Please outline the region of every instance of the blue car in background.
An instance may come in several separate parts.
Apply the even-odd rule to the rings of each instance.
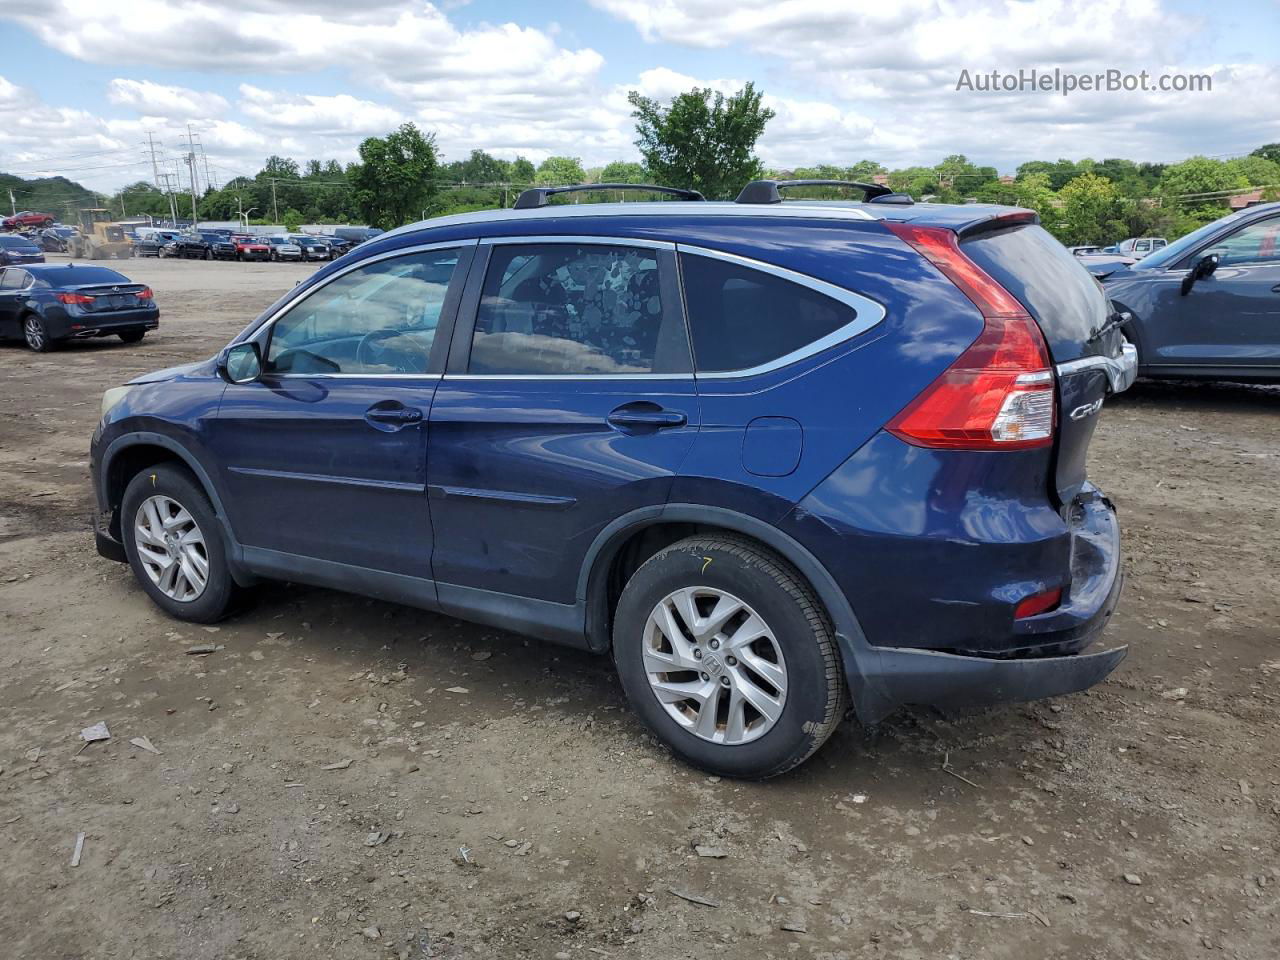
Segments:
[[[610,655],[636,713],[682,758],[723,775],[766,778],[796,766],[828,739],[848,703],[869,724],[905,703],[973,704],[1065,694],[1097,683],[1120,663],[1126,648],[1091,652],[1121,593],[1120,535],[1112,503],[1086,479],[1085,456],[1105,398],[1132,382],[1135,364],[1098,285],[1028,211],[1004,207],[913,204],[869,184],[864,203],[780,202],[788,183],[754,182],[736,202],[712,203],[687,190],[671,202],[552,204],[552,195],[587,187],[527,190],[515,208],[440,218],[386,233],[305,280],[209,360],[140,377],[105,394],[91,452],[101,555],[130,564],[145,593],[172,617],[206,623],[227,615],[242,590],[263,578],[314,584],[404,603]]]
[[[43,263],[45,259],[42,247],[28,237],[17,235],[0,235],[0,266],[36,263]]]
[[[1120,313],[1128,315],[1123,322],[1124,333],[1137,348],[1140,372],[1143,376],[1270,382],[1280,382],[1280,202],[1250,207],[1220,219],[1178,239],[1142,260],[1107,271],[1101,277],[1107,295]]]
[[[62,341],[116,336],[125,343],[139,343],[148,331],[158,327],[159,311],[150,288],[108,268],[85,264],[40,264],[4,267],[0,272],[0,339],[21,339],[35,352],[53,351]]]

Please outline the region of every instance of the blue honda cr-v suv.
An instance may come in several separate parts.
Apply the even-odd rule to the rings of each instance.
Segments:
[[[92,450],[100,553],[130,563],[144,590],[171,616],[204,623],[225,615],[239,590],[263,578],[318,584],[413,605],[612,655],[631,704],[678,755],[721,774],[762,778],[791,768],[817,750],[843,715],[847,700],[866,723],[905,703],[961,704],[1035,698],[1085,689],[1110,673],[1126,650],[1086,653],[1113,611],[1121,586],[1118,528],[1112,506],[1085,478],[1086,451],[1106,395],[1131,383],[1135,361],[1097,283],[1024,209],[914,204],[871,186],[863,203],[778,202],[785,183],[752,183],[733,204],[675,190],[686,202],[548,205],[549,190],[527,192],[515,209],[441,218],[390,232],[325,267],[269,308],[214,359],[141,377],[106,394]]]

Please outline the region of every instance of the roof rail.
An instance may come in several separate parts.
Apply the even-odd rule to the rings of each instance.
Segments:
[[[881,185],[856,181],[819,179],[771,180],[753,180],[742,189],[735,202],[745,204],[774,204],[782,201],[781,190],[793,187],[824,186],[840,186],[861,189],[864,193],[864,199],[870,201],[893,193],[890,189]]]
[[[533,209],[547,206],[551,196],[563,193],[608,190],[640,190],[646,192],[668,194],[690,201],[704,201],[704,196],[696,190],[655,185],[622,183],[596,183],[532,188],[522,191],[514,205],[514,209]]]

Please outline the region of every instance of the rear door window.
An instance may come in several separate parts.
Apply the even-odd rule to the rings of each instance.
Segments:
[[[660,280],[659,250],[622,244],[566,243],[496,244],[491,252],[473,334],[467,372],[484,375],[544,375],[609,376],[689,372],[688,343],[678,313],[664,304]]]
[[[860,320],[857,307],[805,284],[739,262],[681,252],[680,261],[686,308],[693,344],[695,368],[698,373],[742,372],[788,358],[812,349],[821,349],[830,340],[857,332]],[[868,325],[879,317],[860,318]]]

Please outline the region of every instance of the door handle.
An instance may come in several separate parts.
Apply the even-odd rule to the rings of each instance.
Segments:
[[[687,416],[682,412],[666,410],[654,405],[625,405],[612,411],[607,417],[607,421],[610,425],[620,429],[630,429],[641,428],[660,429],[684,426],[687,422]]]
[[[1280,282],[1271,288],[1271,292],[1276,293],[1280,293]]]
[[[397,403],[393,406],[387,405],[375,405],[366,410],[365,419],[376,426],[386,424],[392,428],[419,422],[423,419],[423,413],[419,408],[406,407]]]

